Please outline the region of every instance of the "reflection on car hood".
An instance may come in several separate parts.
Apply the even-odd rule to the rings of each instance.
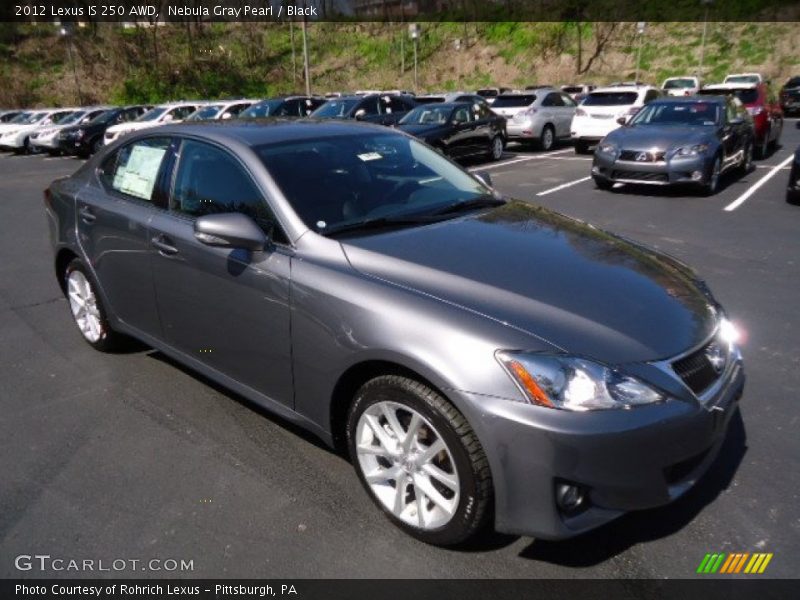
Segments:
[[[398,124],[397,129],[415,136],[425,135],[435,133],[444,128],[445,126],[441,124]]]
[[[546,340],[564,350],[615,364],[668,358],[699,344],[712,333],[716,322],[714,301],[689,269],[678,262],[583,223],[526,203],[513,201],[496,209],[421,227],[342,240],[343,247],[353,267],[362,272],[435,297],[485,315]]]
[[[635,150],[666,150],[689,144],[696,144],[706,142],[714,136],[715,128],[710,126],[706,127],[701,126],[693,127],[647,125],[643,126],[623,127],[615,130],[606,137],[606,142],[618,144],[620,148]]]

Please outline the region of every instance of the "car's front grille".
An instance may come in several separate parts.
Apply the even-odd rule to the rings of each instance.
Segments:
[[[672,368],[687,386],[696,394],[700,394],[713,384],[719,377],[724,369],[726,357],[719,344],[715,340],[693,353],[672,363]]]
[[[621,160],[635,162],[663,162],[665,158],[665,152],[661,151],[656,152],[632,150],[622,150],[619,159]]]
[[[666,173],[651,172],[620,170],[614,170],[612,173],[612,179],[621,179],[637,181],[667,183],[668,181],[668,177]]]

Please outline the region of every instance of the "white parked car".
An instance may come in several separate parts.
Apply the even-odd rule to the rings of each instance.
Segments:
[[[571,124],[576,108],[576,102],[566,93],[552,88],[536,90],[535,94],[529,94],[535,98],[526,108],[515,113],[513,118],[507,119],[506,130],[509,141],[517,141],[524,144],[534,144],[541,150],[551,150],[556,143],[558,139],[569,139],[571,130]],[[495,105],[492,110],[500,113],[503,109]],[[498,102],[505,97],[500,95]]]
[[[206,106],[207,102],[176,102],[156,106],[133,121],[118,124],[108,128],[104,136],[104,144],[110,144],[118,138],[128,133],[169,123],[179,122],[184,120],[202,106]]]
[[[45,126],[30,134],[30,145],[32,150],[39,151],[45,151],[52,154],[59,154],[59,134],[64,128],[87,123],[96,117],[105,112],[111,107],[89,107],[76,110],[51,126]]]
[[[250,99],[238,99],[240,100],[213,102],[200,107],[194,112],[186,118],[186,121],[218,120],[224,120],[237,117],[245,110],[260,100]]]
[[[672,77],[665,79],[661,87],[666,96],[687,96],[696,94],[702,86],[699,78],[692,76],[681,76],[679,77]]]
[[[594,145],[609,133],[621,125],[620,120],[628,121],[646,104],[663,95],[658,88],[648,85],[615,86],[596,89],[586,96],[577,109],[571,125],[571,136],[573,140],[576,154],[584,154],[588,152],[590,145]]]
[[[764,79],[760,73],[741,73],[739,74],[730,74],[726,76],[723,82],[725,84],[759,84],[764,82]]]
[[[18,122],[15,119],[8,123],[0,130],[0,149],[23,153],[30,152],[30,137],[33,133],[42,128],[57,123],[77,109],[70,108],[68,109],[46,109],[29,112],[26,118]]]

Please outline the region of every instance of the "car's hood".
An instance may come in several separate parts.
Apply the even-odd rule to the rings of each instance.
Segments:
[[[715,129],[711,127],[694,127],[660,126],[643,126],[621,127],[608,134],[605,142],[618,144],[621,149],[640,150],[667,150],[681,146],[701,143],[707,141],[714,133]]]
[[[716,325],[716,308],[704,285],[681,263],[583,223],[523,202],[513,201],[489,211],[425,226],[341,240],[345,253],[356,270],[470,310],[532,334],[565,351],[615,364],[668,358],[684,351],[707,339]]]
[[[395,127],[400,130],[415,136],[422,136],[437,133],[445,127],[440,124],[399,124]]]

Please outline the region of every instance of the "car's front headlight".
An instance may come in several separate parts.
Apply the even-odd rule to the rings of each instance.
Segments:
[[[709,147],[708,144],[697,144],[695,145],[679,147],[675,152],[675,155],[680,156],[695,156],[703,154],[707,151]]]
[[[613,144],[609,143],[602,143],[597,147],[602,153],[609,154],[617,154],[617,146]]]
[[[606,366],[587,359],[563,355],[541,354],[516,351],[497,351],[496,357],[530,403],[551,408],[578,411],[609,409],[627,409],[637,406],[662,402],[666,399],[664,395],[646,383]]]
[[[82,129],[76,130],[74,134],[77,139],[79,139],[83,138],[86,132]]]

